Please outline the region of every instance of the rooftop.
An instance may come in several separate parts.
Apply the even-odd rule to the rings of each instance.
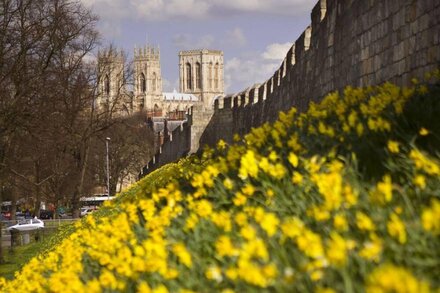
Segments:
[[[171,93],[164,92],[163,95],[164,102],[165,101],[199,101],[199,98],[196,96],[192,94],[183,93],[179,93],[175,90]]]

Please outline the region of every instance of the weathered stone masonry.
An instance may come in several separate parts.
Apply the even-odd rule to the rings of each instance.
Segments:
[[[303,112],[311,101],[317,101],[329,92],[340,90],[346,86],[364,86],[375,85],[390,81],[402,86],[411,84],[411,78],[423,79],[425,73],[440,67],[440,1],[436,0],[322,0],[317,3],[312,12],[312,23],[298,39],[289,51],[281,66],[270,79],[261,85],[257,85],[237,94],[227,96],[216,101],[214,114],[203,135],[200,144],[214,145],[220,138],[230,143],[235,133],[242,135],[267,121],[274,121],[278,116],[279,111],[285,111],[294,106]]]
[[[325,94],[342,89],[347,86],[362,86],[377,85],[387,81],[403,86],[410,84],[412,78],[424,79],[424,74],[440,67],[440,1],[436,0],[320,0],[315,6],[311,15],[312,23],[295,42],[278,70],[265,83],[256,85],[236,94],[215,99],[214,109],[194,109],[192,127],[188,130],[192,146],[207,144],[213,146],[220,138],[231,143],[234,134],[246,134],[254,127],[276,120],[280,111],[286,111],[292,107],[296,107],[301,111],[306,110],[310,101],[319,101]],[[153,159],[162,165],[178,158],[178,155],[187,153],[181,151]],[[189,140],[184,134],[179,136],[179,145]],[[177,149],[166,147],[169,152]],[[195,120],[197,112],[200,119]],[[170,141],[165,144],[174,144]]]
[[[159,148],[159,150],[153,157],[147,165],[143,167],[139,176],[142,177],[148,174],[162,166],[166,164],[177,160],[189,154],[191,146],[191,137],[192,115],[192,109],[190,109],[187,114],[188,119],[178,127],[169,133],[167,131],[164,135],[164,142]]]

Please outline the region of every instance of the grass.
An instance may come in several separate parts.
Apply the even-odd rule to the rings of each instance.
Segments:
[[[2,264],[0,264],[0,276],[10,280],[14,279],[14,273],[17,271],[33,257],[39,254],[43,247],[42,242],[35,242],[27,245],[23,246],[16,247],[12,250],[8,248],[3,248],[3,254],[5,262]]]
[[[32,242],[26,245],[22,246],[15,246],[12,250],[8,247],[4,247],[3,250],[4,263],[2,265],[0,262],[0,277],[3,277],[7,279],[12,280],[14,277],[15,272],[20,270],[22,266],[29,262],[29,260],[41,253],[45,251],[50,245],[54,237],[57,237],[57,231],[59,231],[59,227],[63,227],[73,223],[78,219],[71,219],[67,220],[62,220],[60,224],[58,221],[51,221],[45,222],[45,229],[42,234],[40,234],[41,240],[37,242]]]
[[[77,219],[56,219],[54,220],[47,221],[47,220],[44,221],[45,225],[45,228],[53,229],[57,229],[58,227],[71,224],[79,220]]]

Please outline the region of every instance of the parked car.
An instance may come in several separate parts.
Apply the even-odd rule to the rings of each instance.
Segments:
[[[28,219],[20,220],[18,224],[13,225],[7,228],[8,231],[14,230],[23,231],[28,231],[33,230],[40,229],[44,228],[44,223],[42,220],[35,218],[31,219]]]
[[[11,213],[10,211],[6,211],[1,213],[4,220],[10,220],[11,218]]]
[[[53,211],[47,210],[40,210],[40,218],[43,219],[54,219],[54,215]]]
[[[5,217],[1,212],[0,214],[0,221],[3,222],[7,223],[9,220],[9,218]]]

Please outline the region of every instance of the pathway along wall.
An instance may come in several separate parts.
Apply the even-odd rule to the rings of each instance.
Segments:
[[[285,111],[294,106],[301,111],[305,110],[311,101],[318,101],[326,94],[333,91],[340,90],[349,85],[357,87],[381,84],[387,80],[402,86],[411,84],[411,78],[423,79],[425,73],[440,67],[440,1],[436,0],[320,0],[311,13],[312,23],[303,33],[289,51],[281,66],[270,79],[263,84],[256,85],[238,94],[226,96],[215,101],[214,113],[202,136],[200,144],[214,145],[220,138],[230,143],[235,133],[242,135],[248,133],[251,129],[267,121],[271,122],[277,119],[279,111]]]

